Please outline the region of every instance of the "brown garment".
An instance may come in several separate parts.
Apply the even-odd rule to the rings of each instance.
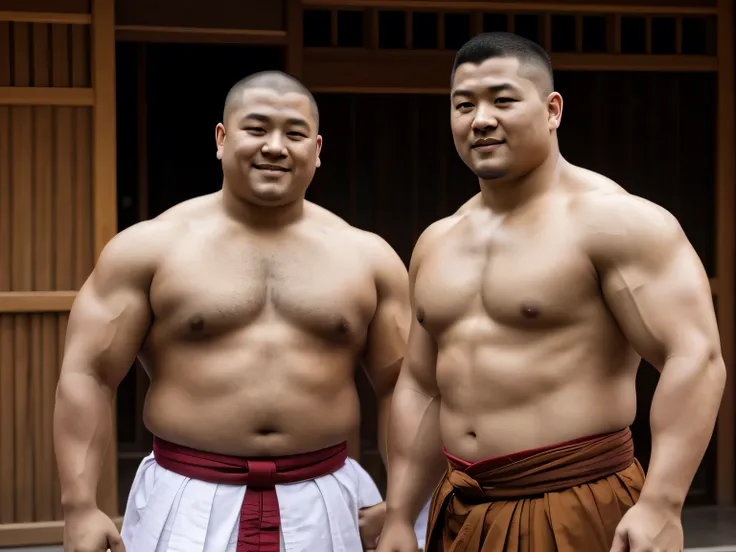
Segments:
[[[429,516],[427,552],[609,552],[616,527],[626,511],[637,502],[644,480],[644,473],[634,454],[631,431],[627,428],[616,433],[593,437],[470,464],[447,453],[449,467],[433,498]]]

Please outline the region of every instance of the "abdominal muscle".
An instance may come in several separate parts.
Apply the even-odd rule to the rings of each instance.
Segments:
[[[147,355],[146,367],[152,377],[144,408],[144,424],[155,436],[178,444],[204,451],[243,457],[278,456],[308,452],[328,447],[346,440],[359,420],[359,403],[354,381],[354,351],[315,343],[314,338],[295,334],[286,340],[281,336],[276,347],[269,339],[253,338],[246,329],[238,334],[207,343],[194,341],[170,343]]]
[[[445,448],[456,457],[472,462],[620,430],[632,424],[636,411],[635,376],[639,360],[624,343],[605,344],[576,336],[567,329],[565,335],[548,334],[537,339],[527,339],[526,346],[521,347],[511,335],[502,340],[490,338],[473,342],[456,339],[439,348],[437,376],[441,396],[440,429]]]

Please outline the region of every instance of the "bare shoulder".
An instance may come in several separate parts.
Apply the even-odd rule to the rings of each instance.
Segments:
[[[379,280],[385,279],[394,280],[406,274],[405,265],[393,247],[382,237],[378,234],[355,227],[337,215],[317,205],[309,203],[310,215],[318,224],[326,239],[332,241],[329,246],[334,250],[348,250],[358,255],[363,266],[374,273]]]
[[[681,245],[690,244],[677,218],[665,208],[646,199],[626,192],[623,188],[602,176],[592,173],[588,178],[589,188],[577,192],[572,203],[572,213],[583,240],[593,257],[613,259],[635,255],[651,255],[666,254]]]
[[[192,221],[213,209],[213,197],[205,196],[178,204],[153,219],[137,223],[118,233],[106,245],[101,253],[94,270],[97,280],[138,279],[150,279],[164,255],[184,239],[189,231]]]
[[[415,275],[421,263],[431,251],[436,249],[440,243],[444,240],[452,228],[473,210],[472,206],[466,204],[457,212],[447,217],[438,220],[429,225],[420,235],[414,247],[411,258],[410,265],[410,273]]]

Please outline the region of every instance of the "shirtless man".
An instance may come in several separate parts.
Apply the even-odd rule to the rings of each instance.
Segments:
[[[109,242],[73,305],[68,326],[65,355],[58,387],[54,430],[65,517],[66,552],[97,551],[157,552],[183,550],[243,552],[361,550],[358,509],[376,506],[382,516],[381,497],[372,481],[356,462],[348,458],[345,444],[360,416],[353,367],[361,360],[379,398],[380,446],[384,441],[390,400],[405,348],[410,314],[407,271],[397,254],[378,236],[357,229],[303,198],[319,163],[318,109],[311,94],[299,83],[285,74],[271,72],[250,77],[236,84],[227,96],[222,123],[216,127],[217,157],[221,160],[224,178],[221,191],[185,202],[157,217],[126,229]],[[96,506],[95,497],[102,459],[111,434],[110,400],[137,355],[152,379],[144,410],[145,425],[155,436],[154,453],[141,463],[131,490],[121,533]]]
[[[386,523],[377,549],[381,552],[412,552],[417,548],[410,524],[434,488],[428,533],[428,550],[479,551],[680,551],[683,547],[681,507],[714,428],[726,376],[707,275],[676,219],[659,206],[629,194],[609,179],[568,163],[559,153],[557,135],[562,113],[562,97],[554,91],[549,57],[539,46],[512,34],[477,35],[458,51],[452,76],[451,127],[458,154],[479,179],[481,192],[456,213],[429,226],[417,242],[409,268],[413,316],[407,352],[395,392],[389,431],[389,477]],[[651,409],[652,451],[647,480],[634,457],[629,426],[636,416],[635,376],[642,357],[662,372]]]

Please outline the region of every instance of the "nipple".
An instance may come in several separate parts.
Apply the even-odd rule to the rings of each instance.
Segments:
[[[524,304],[521,307],[521,312],[524,317],[530,319],[535,319],[539,316],[540,312],[538,308],[532,305]]]
[[[425,317],[425,313],[423,309],[420,306],[417,310],[417,315],[416,313],[417,319],[420,324],[423,323]]]
[[[196,316],[190,320],[190,327],[192,331],[199,331],[203,330],[204,326],[204,319],[200,316]]]

